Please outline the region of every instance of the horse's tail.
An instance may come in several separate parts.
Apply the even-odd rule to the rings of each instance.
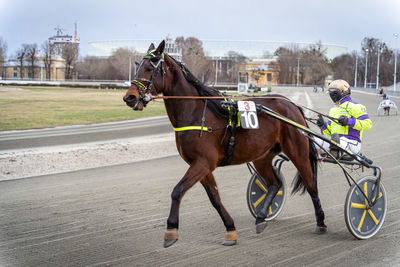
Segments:
[[[317,154],[317,150],[314,143],[310,138],[309,141],[309,158],[312,171],[312,176],[314,188],[318,187],[317,186],[317,173],[318,163]],[[292,194],[294,194],[297,192],[301,191],[301,195],[302,194],[306,191],[306,187],[302,178],[299,173],[298,171],[293,181],[293,185]],[[304,115],[303,110],[299,107],[300,110],[304,118]],[[306,125],[308,127],[307,122]]]

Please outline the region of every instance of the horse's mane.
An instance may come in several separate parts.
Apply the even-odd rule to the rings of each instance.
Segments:
[[[200,96],[223,96],[219,91],[213,88],[209,87],[205,85],[193,75],[190,71],[185,65],[185,64],[181,62],[170,56],[173,60],[180,68],[185,78],[190,84],[194,86]],[[223,99],[207,99],[207,106],[216,116],[224,118],[228,118],[229,114],[227,110],[223,108],[222,108],[220,103]]]

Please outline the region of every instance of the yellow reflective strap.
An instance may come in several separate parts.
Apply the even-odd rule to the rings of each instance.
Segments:
[[[377,226],[379,223],[379,222],[371,210],[369,208],[368,212],[371,217]]]
[[[174,131],[178,132],[179,131],[197,130],[199,130],[208,131],[208,127],[196,126],[185,126],[187,127],[182,127],[174,128]]]
[[[255,209],[264,199],[265,199],[266,195],[267,194],[263,194],[253,205]]]
[[[267,190],[261,183],[257,178],[255,181],[255,182],[261,189],[262,191],[267,192]]]
[[[363,214],[358,227],[358,231],[361,232],[361,229],[364,222],[365,216],[367,212],[367,210],[364,210]]]
[[[351,203],[351,208],[366,209],[367,206],[363,204],[353,203]]]

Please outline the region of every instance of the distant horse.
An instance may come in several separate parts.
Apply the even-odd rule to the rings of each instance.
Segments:
[[[272,165],[273,158],[281,152],[285,153],[290,159],[298,170],[298,174],[295,178],[293,192],[308,190],[314,206],[317,225],[316,233],[325,233],[327,228],[324,222],[324,213],[321,206],[317,186],[317,161],[316,150],[311,141],[294,127],[264,115],[259,115],[259,130],[237,128],[233,153],[230,160],[226,161],[225,156],[232,131],[228,130],[229,112],[220,107],[220,100],[214,98],[221,95],[215,90],[204,85],[194,77],[184,64],[177,61],[164,52],[165,43],[163,40],[157,48],[151,43],[146,56],[141,60],[135,79],[123,98],[126,104],[134,110],[141,110],[157,95],[162,94],[169,119],[175,130],[176,145],[180,155],[190,166],[182,178],[174,188],[171,195],[172,201],[164,239],[164,248],[174,244],[178,239],[179,213],[180,202],[185,193],[194,185],[199,182],[203,185],[212,204],[219,214],[226,228],[224,245],[235,245],[238,238],[233,220],[221,202],[220,196],[213,172],[218,166],[227,165],[234,165],[252,162],[258,173],[269,187],[263,205],[256,217],[256,232],[261,233],[265,227],[268,208],[282,184]],[[252,98],[248,99],[270,108],[284,116],[302,125],[306,125],[303,113],[300,108],[278,94],[271,97],[262,99]],[[204,96],[210,96],[206,101]]]

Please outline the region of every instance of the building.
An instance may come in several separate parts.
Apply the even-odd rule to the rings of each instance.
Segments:
[[[20,68],[21,70],[20,62],[16,60],[8,60],[4,65],[4,73],[2,79],[25,80],[48,80],[46,73],[46,69],[42,59],[40,57],[36,63],[35,61],[33,73],[32,71],[32,67],[30,63],[25,61],[23,63],[22,78],[21,73]],[[59,55],[54,56],[52,65],[50,69],[51,80],[65,80],[65,62]],[[32,77],[32,73],[34,74]]]
[[[275,61],[276,61],[274,57],[263,59],[254,59],[246,63],[244,67],[245,70],[248,74],[248,84],[254,87],[267,87],[278,84],[278,79],[276,71],[272,66]]]
[[[16,59],[10,59],[4,63],[3,71],[0,75],[2,79],[23,80],[49,80],[44,62],[44,55],[43,54],[39,54],[33,68],[29,62],[24,61],[22,65],[23,69],[21,73],[21,63]],[[48,44],[54,46],[54,54],[52,57],[52,65],[50,68],[50,80],[65,80],[65,60],[61,57],[63,45],[72,44],[79,46],[80,40],[77,34],[77,23],[75,23],[74,35],[69,35],[64,32],[65,30],[58,26],[55,28],[56,34],[48,39]],[[76,79],[77,74],[73,72],[73,79]]]
[[[62,46],[66,44],[75,44],[79,46],[80,40],[80,39],[77,34],[77,23],[73,24],[75,25],[74,35],[69,35],[63,32],[66,30],[57,26],[55,29],[57,34],[53,36],[48,39],[48,41],[49,45],[53,45],[55,49],[56,53],[56,54],[61,55],[62,51]]]

